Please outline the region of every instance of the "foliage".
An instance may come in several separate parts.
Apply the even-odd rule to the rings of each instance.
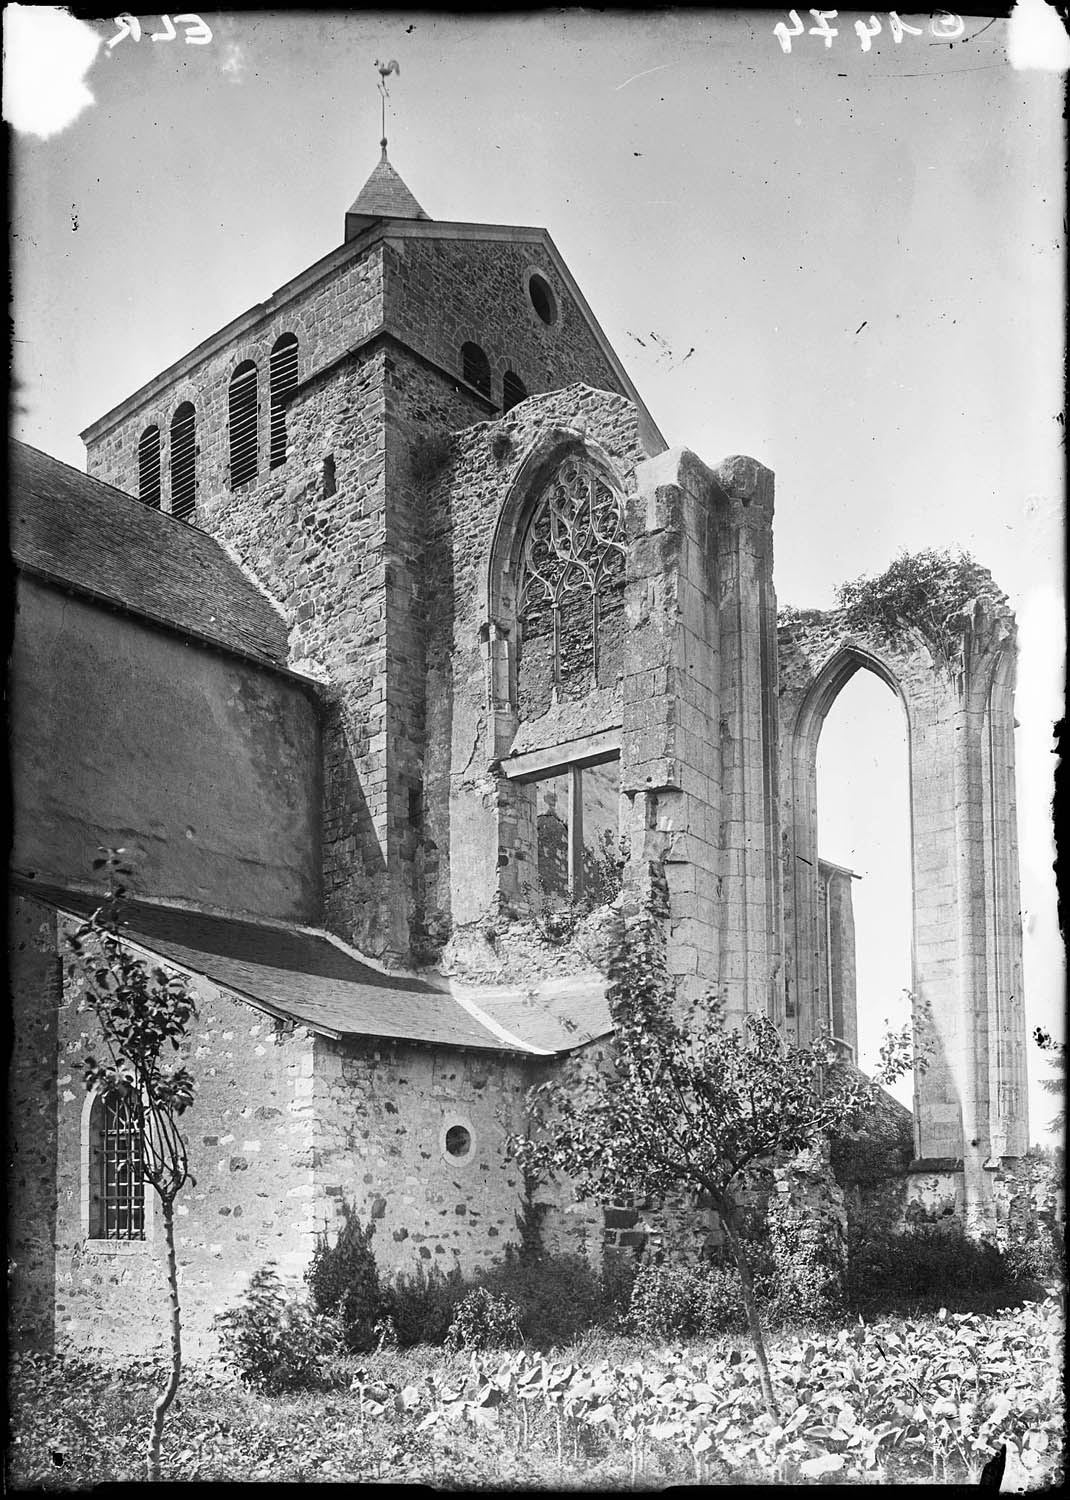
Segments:
[[[1066,1284],[1066,1262],[1065,1209],[1061,1201],[1066,1172],[1063,1148],[1033,1147],[1010,1168],[1012,1192],[1004,1255],[1012,1277],[1018,1283]]]
[[[122,938],[124,882],[133,873],[122,849],[103,849],[92,867],[108,879],[108,898],[67,940],[71,951],[70,978],[82,985],[80,1006],[94,1015],[107,1056],[101,1059],[89,1054],[81,1061],[85,1088],[125,1098],[139,1138],[142,1175],[160,1198],[165,1241],[171,1351],[169,1380],[154,1404],[146,1454],[148,1479],[159,1479],[163,1425],[178,1389],[182,1370],[180,1301],[174,1230],[174,1202],[185,1183],[193,1180],[178,1119],[193,1103],[194,1082],[187,1068],[170,1054],[181,1053],[197,1011],[194,997],[185,980],[137,957]]]
[[[593,848],[584,845],[582,891],[561,890],[561,870],[553,881],[541,869],[536,883],[525,883],[524,894],[539,934],[547,944],[562,945],[572,938],[580,922],[592,913],[614,902],[622,889],[623,871],[628,855],[628,839],[615,837],[611,830],[604,830]],[[567,857],[564,841],[564,825],[560,825],[562,837],[559,865],[562,871]]]
[[[1014,1297],[1014,1275],[1004,1256],[993,1244],[968,1238],[957,1219],[945,1223],[916,1225],[892,1234],[885,1232],[849,1243],[847,1294],[850,1307],[869,1313],[940,1304],[956,1308],[1006,1302]]]
[[[1067,1060],[1066,1043],[1056,1043],[1046,1031],[1037,1026],[1033,1033],[1036,1044],[1047,1053],[1052,1072],[1049,1076],[1040,1080],[1042,1088],[1060,1101],[1059,1109],[1047,1127],[1050,1133],[1062,1135],[1066,1130],[1065,1107],[1067,1079]]]
[[[738,1274],[726,1267],[712,1264],[650,1264],[640,1269],[634,1283],[625,1326],[638,1335],[653,1340],[688,1338],[728,1331],[746,1331],[746,1321]]]
[[[721,1221],[740,1274],[742,1293],[768,1405],[773,1408],[750,1269],[742,1238],[738,1197],[748,1170],[760,1162],[795,1153],[858,1119],[871,1089],[859,1074],[836,1066],[834,1045],[824,1036],[805,1048],[785,1046],[768,1016],[747,1016],[743,1030],[729,1029],[715,997],[680,1018],[674,1011],[672,986],[665,973],[659,931],[652,920],[644,918],[614,955],[607,998],[614,1027],[608,1070],[584,1069],[582,1065],[529,1091],[529,1136],[510,1138],[508,1149],[526,1172],[568,1175],[577,1194],[611,1201],[624,1191],[658,1199],[681,1187],[706,1192]]]
[[[477,1286],[467,1293],[458,1304],[447,1334],[446,1345],[450,1350],[514,1347],[523,1341],[519,1325],[520,1308],[517,1303],[503,1293],[495,1292],[485,1286]]]
[[[454,1266],[445,1274],[434,1265],[428,1272],[421,1263],[412,1275],[398,1274],[385,1294],[400,1346],[407,1347],[417,1344],[440,1345],[444,1343],[457,1306],[470,1288],[459,1268]]]
[[[601,1279],[582,1256],[569,1254],[528,1258],[509,1247],[502,1262],[479,1275],[479,1283],[494,1295],[504,1297],[516,1305],[519,1330],[523,1339],[539,1347],[567,1344],[583,1331],[595,1325],[602,1317],[604,1300]]]
[[[692,1483],[794,1483],[825,1477],[851,1483],[977,1483],[982,1465],[1002,1443],[1007,1444],[1006,1490],[1061,1486],[1063,1302],[1053,1298],[992,1316],[939,1314],[781,1337],[769,1353],[784,1400],[779,1423],[762,1410],[754,1356],[730,1339],[708,1346],[570,1351],[549,1358],[521,1350],[508,1355],[372,1355],[347,1390],[274,1396],[190,1377],[172,1419],[177,1441],[165,1464],[166,1480],[369,1483],[389,1481],[455,1488],[617,1488]],[[70,1489],[136,1477],[139,1456],[132,1436],[137,1417],[140,1370],[109,1373],[87,1363],[42,1355],[12,1360],[10,1487]]]
[[[632,1291],[640,1269],[640,1261],[631,1251],[608,1248],[604,1251],[601,1277],[602,1297],[602,1325],[612,1329],[623,1323],[627,1316],[631,1301]]]
[[[951,657],[954,635],[961,624],[964,607],[979,596],[1003,600],[989,573],[962,550],[954,557],[950,552],[925,549],[913,554],[902,552],[882,574],[872,579],[862,577],[839,586],[836,597],[846,625],[854,630],[872,630],[896,643],[912,628],[920,632],[939,659],[946,661]]]
[[[326,1230],[318,1238],[306,1277],[315,1311],[337,1317],[347,1349],[365,1352],[375,1347],[381,1332],[383,1322],[390,1312],[389,1300],[380,1285],[378,1270],[371,1245],[375,1224],[363,1229],[355,1212],[343,1203],[344,1222],[335,1244],[330,1243]]]
[[[221,1313],[215,1322],[220,1331],[222,1358],[249,1388],[271,1395],[297,1390],[320,1390],[326,1386],[322,1360],[339,1342],[340,1330],[330,1319],[316,1315],[286,1292],[273,1263],[255,1272],[237,1307]]]

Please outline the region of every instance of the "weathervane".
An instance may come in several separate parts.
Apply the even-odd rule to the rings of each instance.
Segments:
[[[397,60],[391,60],[384,64],[376,60],[375,65],[380,75],[380,82],[378,86],[382,102],[382,130],[381,147],[385,155],[387,143],[385,124],[385,109],[388,92],[386,82],[387,77],[392,73],[400,74],[400,68]]]

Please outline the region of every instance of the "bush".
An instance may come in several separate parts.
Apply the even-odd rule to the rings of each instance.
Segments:
[[[355,1352],[365,1352],[377,1346],[378,1326],[391,1311],[379,1282],[378,1271],[371,1248],[374,1225],[362,1230],[358,1217],[346,1206],[344,1226],[335,1244],[330,1245],[326,1232],[319,1236],[306,1277],[316,1311],[336,1318],[341,1328],[346,1347]]]
[[[626,1322],[629,1329],[642,1337],[657,1340],[710,1335],[715,1333],[745,1331],[746,1321],[738,1273],[726,1266],[705,1262],[699,1265],[652,1264],[642,1267],[635,1279]]]
[[[510,1297],[494,1292],[484,1286],[479,1286],[464,1295],[456,1309],[447,1334],[446,1345],[452,1351],[463,1349],[475,1350],[518,1346],[523,1342],[518,1321],[520,1308]]]
[[[495,1295],[517,1304],[519,1325],[523,1338],[541,1347],[568,1343],[600,1320],[603,1309],[603,1292],[600,1278],[583,1257],[576,1255],[526,1257],[509,1247],[502,1262],[479,1276],[479,1284]]]
[[[222,1313],[215,1321],[221,1332],[221,1353],[226,1363],[235,1369],[244,1384],[269,1396],[296,1390],[322,1390],[329,1384],[320,1360],[337,1349],[338,1328],[329,1318],[315,1316],[308,1308],[288,1295],[272,1263],[255,1273],[237,1308]]]
[[[846,1287],[848,1303],[854,1310],[903,1307],[938,1302],[953,1310],[972,1310],[989,1304],[995,1296],[1004,1296],[1013,1289],[1013,1274],[1004,1256],[994,1245],[969,1239],[957,1221],[946,1225],[924,1224],[878,1239],[859,1240],[850,1246]]]
[[[609,1328],[620,1326],[627,1317],[633,1289],[639,1269],[639,1260],[630,1251],[606,1250],[603,1257],[602,1280],[602,1312],[601,1321]]]
[[[445,1274],[434,1266],[428,1274],[421,1264],[413,1275],[398,1274],[386,1295],[398,1341],[403,1348],[418,1344],[441,1345],[445,1340],[458,1305],[470,1288],[459,1268],[455,1267]]]

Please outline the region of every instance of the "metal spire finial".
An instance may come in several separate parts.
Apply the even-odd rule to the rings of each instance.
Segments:
[[[387,77],[392,73],[400,74],[400,68],[397,60],[391,60],[384,64],[376,60],[375,65],[380,75],[380,82],[378,86],[382,102],[382,137],[380,143],[384,158],[386,154],[387,140],[385,122],[385,109],[388,92],[386,82]]]

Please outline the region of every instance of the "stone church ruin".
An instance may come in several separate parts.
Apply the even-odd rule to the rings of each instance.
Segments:
[[[144,385],[86,429],[87,475],[15,443],[10,488],[18,615],[12,668],[15,825],[10,966],[14,1012],[9,1240],[14,1332],[48,1342],[139,1349],[158,1327],[160,1266],[151,1199],[123,1174],[122,1125],[80,1085],[85,1022],[64,967],[64,933],[100,901],[87,873],[99,846],[127,848],[138,868],[127,923],[133,949],[190,976],[201,1006],[188,1060],[199,1090],[187,1127],[196,1185],[179,1200],[179,1255],[191,1345],[268,1259],[296,1278],[346,1202],[375,1227],[375,1254],[386,1270],[489,1265],[514,1238],[524,1186],[500,1147],[523,1123],[524,1091],[581,1048],[596,1056],[610,1029],[604,979],[619,889],[640,898],[655,869],[668,891],[667,964],[683,998],[718,990],[734,1020],[760,1010],[802,1043],[829,1022],[847,1058],[857,1049],[851,877],[818,850],[815,762],[824,715],[854,672],[872,670],[901,700],[909,729],[914,991],[930,1022],[931,1066],[918,1076],[907,1200],[951,1206],[975,1233],[994,1232],[1004,1174],[1028,1144],[1013,735],[1014,616],[987,573],[935,636],[906,619],[897,632],[853,625],[844,611],[778,614],[773,575],[774,475],[750,456],[712,462],[667,446],[545,229],[432,221],[386,159],[345,214],[343,243]],[[621,1216],[546,1190],[552,1242],[594,1255],[621,1238]]]

